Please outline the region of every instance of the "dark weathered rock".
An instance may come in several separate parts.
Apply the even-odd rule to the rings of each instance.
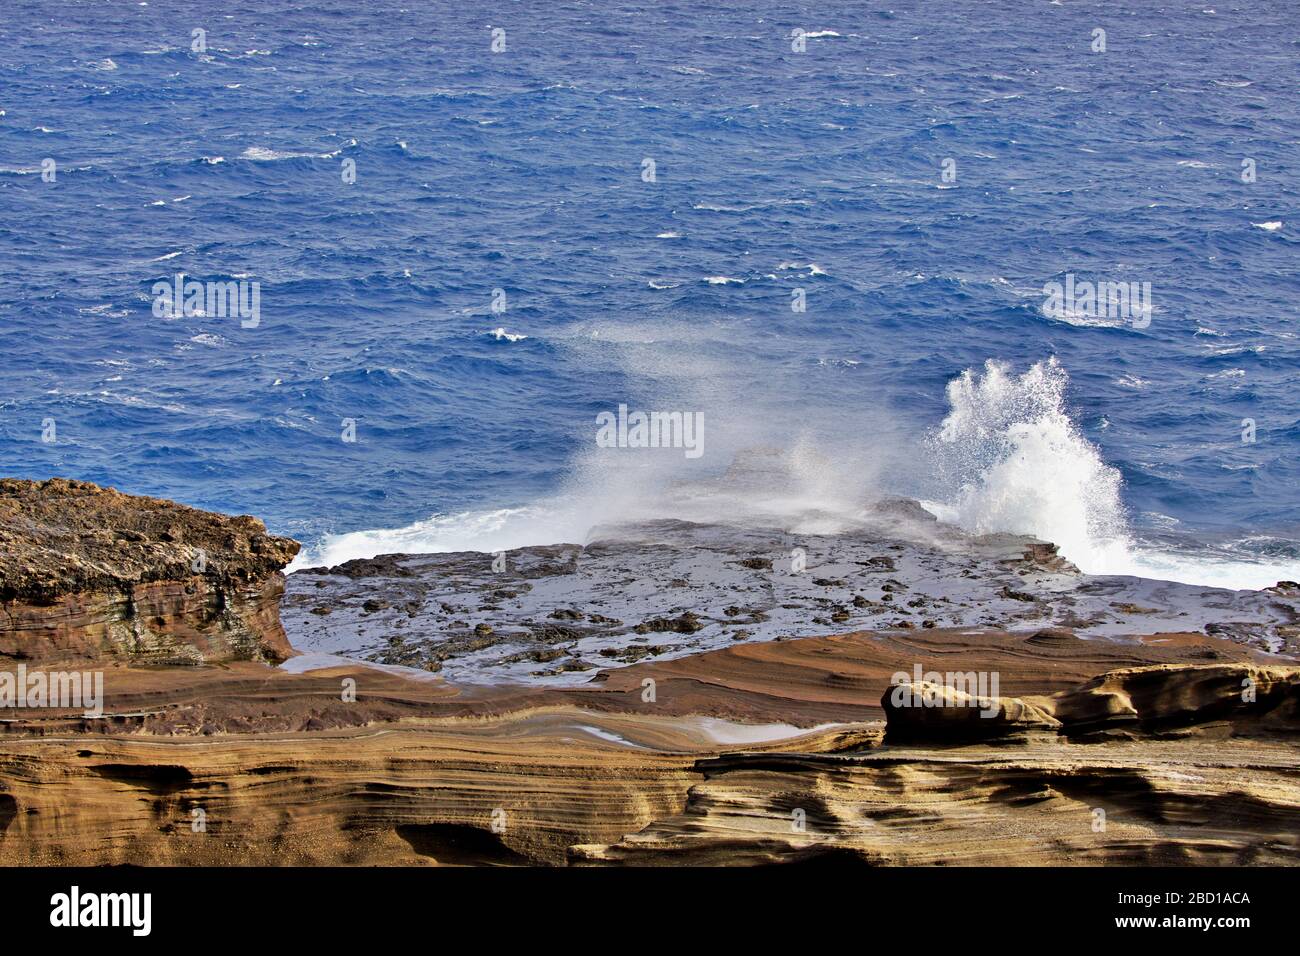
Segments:
[[[622,648],[638,636],[683,635],[679,650],[663,650],[662,657],[811,633],[890,630],[921,631],[1004,626],[1023,632],[1030,648],[1076,639],[1163,632],[1220,632],[1236,643],[1286,655],[1300,650],[1300,604],[1281,593],[1225,590],[1129,577],[1093,577],[1072,571],[1049,544],[1015,534],[974,535],[940,521],[886,521],[872,510],[861,525],[822,535],[792,532],[783,525],[753,527],[661,520],[602,526],[588,545],[529,546],[494,555],[476,552],[389,555],[290,574],[283,616],[292,643],[300,650],[390,662],[390,638],[423,655],[430,641],[444,657],[446,679],[478,684],[501,680],[538,681],[528,653],[564,643],[569,654],[594,666],[608,666],[604,648]],[[463,635],[481,623],[490,626],[501,645],[475,650]],[[557,670],[545,675],[546,683],[578,685],[585,680]],[[894,503],[898,514],[912,514],[920,507]]]
[[[268,534],[261,520],[248,516],[232,517],[199,510],[165,500],[128,495],[89,483],[59,479],[37,482],[3,478],[0,487],[0,655],[23,660],[104,659],[166,663],[189,663],[238,659],[281,660],[293,653],[280,623],[278,603],[285,586],[282,569],[298,551],[298,542]]]

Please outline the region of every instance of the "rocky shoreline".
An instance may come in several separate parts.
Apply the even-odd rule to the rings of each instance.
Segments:
[[[460,683],[520,682],[578,686],[606,667],[652,658],[669,658],[745,643],[864,630],[890,632],[944,628],[1064,629],[1070,633],[1105,640],[1165,632],[1197,631],[1289,657],[1300,652],[1300,587],[1285,584],[1268,591],[1235,591],[1127,577],[1088,577],[1061,558],[1052,544],[1016,534],[973,536],[937,521],[914,502],[892,498],[872,504],[857,527],[834,534],[793,534],[779,528],[655,521],[597,530],[590,543],[523,548],[495,555],[469,552],[419,555],[385,555],[332,567],[300,570],[290,576],[282,617],[294,647],[308,654],[330,654],[421,669]]]
[[[890,864],[1288,863],[1300,861],[1300,667],[1296,667],[1300,588],[1239,592],[1080,574],[1047,543],[1005,535],[975,538],[937,522],[912,501],[875,501],[858,527],[832,535],[796,535],[785,529],[655,522],[608,530],[588,542],[489,554],[395,555],[281,575],[299,547],[249,517],[230,518],[78,482],[0,480],[0,671],[94,668],[105,673],[102,717],[55,705],[0,710],[0,864],[483,864],[494,865],[743,864],[816,860]]]

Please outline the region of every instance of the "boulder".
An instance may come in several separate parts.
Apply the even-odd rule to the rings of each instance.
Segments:
[[[891,743],[929,740],[954,743],[1024,736],[1043,733],[1056,734],[1061,724],[1042,706],[1041,701],[999,696],[977,696],[952,687],[923,680],[919,682],[906,681],[890,687],[882,696],[881,705],[886,715],[886,740]]]

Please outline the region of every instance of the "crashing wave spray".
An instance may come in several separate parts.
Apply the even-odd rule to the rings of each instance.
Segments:
[[[731,382],[713,395],[695,395],[676,404],[705,410],[711,431],[709,458],[728,466],[724,475],[674,454],[659,456],[586,445],[559,493],[526,506],[441,514],[404,527],[331,535],[300,553],[289,570],[388,553],[419,553],[469,550],[492,552],[531,545],[584,542],[601,526],[665,517],[704,522],[778,526],[800,534],[836,534],[853,525],[865,502],[892,483],[884,475],[906,461],[916,465],[905,429],[878,409],[845,403],[843,421],[833,417],[809,434],[810,419],[835,410],[799,402],[757,404],[751,392],[741,404],[727,399],[739,390]],[[1065,410],[1066,372],[1051,358],[1016,376],[1005,363],[989,361],[981,372],[970,369],[947,385],[949,412],[928,442],[933,470],[924,480],[941,482],[939,501],[924,502],[931,513],[977,533],[1026,533],[1056,543],[1071,561],[1093,574],[1122,574],[1230,588],[1261,588],[1282,579],[1300,579],[1300,562],[1266,563],[1195,549],[1184,553],[1130,543],[1119,475],[1080,432]],[[901,490],[918,490],[922,477],[904,468]],[[710,375],[686,375],[691,381],[717,381],[725,366],[711,362]],[[705,371],[697,348],[691,373]],[[652,379],[668,378],[657,365]],[[641,349],[636,359],[655,358]]]
[[[892,449],[905,445],[905,434],[883,409],[830,401],[809,387],[804,366],[792,365],[784,372],[767,366],[758,376],[750,363],[735,361],[735,340],[727,330],[682,323],[641,321],[634,327],[609,322],[571,333],[561,342],[585,368],[623,370],[628,391],[610,397],[605,409],[617,409],[623,402],[644,410],[674,410],[704,423],[704,454],[697,458],[669,448],[601,447],[599,415],[574,422],[575,448],[562,485],[555,493],[523,506],[436,515],[405,527],[329,535],[299,554],[291,570],[383,554],[471,550],[491,552],[533,545],[588,542],[600,528],[660,518],[781,528],[802,533],[835,534],[852,522],[875,487]],[[876,439],[868,446],[861,440],[864,432]]]
[[[1105,464],[1096,447],[1081,434],[1065,410],[1066,373],[1054,357],[1016,376],[1004,362],[987,361],[982,374],[969,369],[946,387],[950,411],[930,441],[948,491],[947,499],[936,506],[942,517],[976,533],[1009,532],[1033,535],[1057,543],[1063,554],[1085,571],[1102,574],[1127,563],[1129,546],[1119,471]]]

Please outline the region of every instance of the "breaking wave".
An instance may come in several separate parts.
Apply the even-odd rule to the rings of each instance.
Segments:
[[[1134,540],[1122,498],[1121,472],[1105,463],[1098,448],[1082,434],[1065,407],[1067,374],[1054,356],[1017,375],[1003,362],[988,360],[981,372],[968,369],[946,387],[949,412],[929,441],[947,496],[924,504],[941,518],[975,533],[1007,532],[1029,534],[1059,545],[1061,553],[1089,574],[1128,575],[1231,589],[1258,589],[1300,576],[1300,561],[1261,557],[1241,548],[1173,547]]]
[[[940,517],[976,533],[1010,532],[1033,535],[1053,542],[1084,571],[1103,574],[1127,557],[1131,547],[1121,495],[1122,479],[1119,471],[1105,464],[1097,448],[1083,436],[1066,411],[1064,393],[1069,377],[1054,357],[1016,376],[1005,363],[989,360],[981,373],[969,369],[947,385],[949,412],[930,441],[943,480],[950,490],[947,499],[934,505]]]

